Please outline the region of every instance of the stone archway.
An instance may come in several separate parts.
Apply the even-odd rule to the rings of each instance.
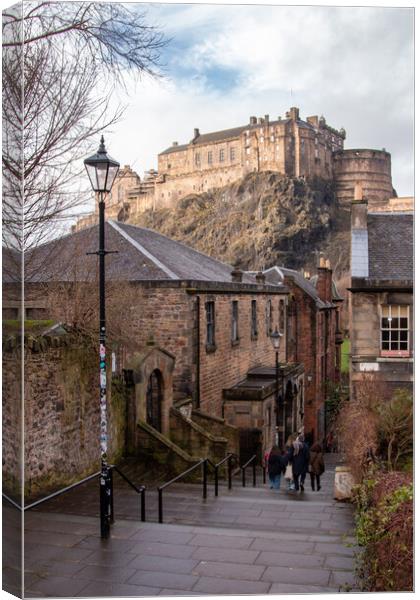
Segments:
[[[173,372],[176,358],[166,350],[153,346],[148,348],[143,352],[134,354],[129,360],[127,366],[132,372],[133,381],[135,388],[135,422],[140,420],[146,422],[165,435],[169,435],[169,412],[173,402]]]

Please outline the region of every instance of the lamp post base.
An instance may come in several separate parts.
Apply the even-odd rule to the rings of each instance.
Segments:
[[[110,466],[103,464],[100,477],[100,531],[102,539],[108,539],[110,530],[111,510],[112,498],[111,499],[112,492]]]

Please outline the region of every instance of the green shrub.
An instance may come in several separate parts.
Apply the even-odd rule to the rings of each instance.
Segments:
[[[372,478],[366,479],[355,488],[355,501],[357,506],[356,527],[356,535],[358,543],[364,548],[358,559],[358,573],[365,591],[411,591],[413,587],[413,485],[410,477],[406,474],[393,472],[395,473],[380,473]]]

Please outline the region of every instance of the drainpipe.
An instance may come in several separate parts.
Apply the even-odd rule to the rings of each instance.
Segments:
[[[198,409],[200,408],[200,307],[200,297],[201,296],[197,295],[196,300],[196,360],[196,383],[195,404],[195,408]]]

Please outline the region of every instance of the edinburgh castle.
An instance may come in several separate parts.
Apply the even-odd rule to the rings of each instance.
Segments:
[[[128,221],[144,211],[173,207],[179,199],[191,194],[196,194],[223,187],[241,179],[251,172],[277,172],[290,178],[321,179],[333,182],[337,201],[342,207],[350,204],[356,182],[362,186],[365,197],[373,204],[381,204],[396,194],[392,187],[390,154],[384,150],[364,149],[344,149],[345,129],[337,130],[327,124],[324,117],[311,116],[302,121],[297,107],[292,107],[284,116],[272,121],[268,115],[259,118],[251,116],[247,125],[210,133],[200,133],[200,129],[194,129],[193,137],[187,144],[174,143],[158,155],[158,171],[152,169],[146,172],[143,179],[127,165],[120,169],[107,209],[107,217],[122,221]],[[74,228],[78,230],[96,223],[97,214],[92,214],[80,219]]]

